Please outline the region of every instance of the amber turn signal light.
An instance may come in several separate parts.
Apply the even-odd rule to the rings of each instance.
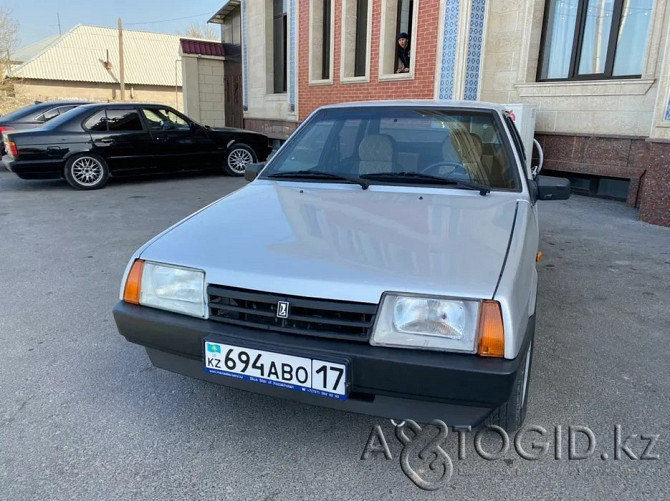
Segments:
[[[144,261],[136,260],[133,264],[126,280],[124,291],[124,301],[130,303],[139,305],[140,303],[141,282],[142,278]]]
[[[504,329],[501,310],[499,301],[483,301],[480,319],[479,329],[480,337],[478,353],[480,356],[491,357],[504,357]]]

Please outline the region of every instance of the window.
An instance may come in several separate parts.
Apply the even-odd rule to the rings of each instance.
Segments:
[[[414,25],[416,21],[415,12],[418,7],[418,0],[384,0],[382,11],[383,15],[380,38],[381,42],[380,49],[380,75],[406,75],[412,72],[411,58],[414,40]],[[406,42],[400,45],[399,34],[406,34]]]
[[[142,111],[147,121],[150,130],[190,130],[190,126],[188,122],[171,110],[166,108],[143,108]]]
[[[369,77],[368,73],[370,46],[370,36],[371,10],[369,0],[344,0],[343,5],[342,42],[342,79]]]
[[[63,114],[72,109],[77,107],[74,105],[70,105],[68,106],[63,106],[51,109],[42,114],[36,118],[37,121],[44,122],[51,120],[62,114]]]
[[[644,57],[652,14],[653,0],[548,0],[546,5],[539,66],[538,80],[562,80],[628,78],[640,77],[643,71]]]
[[[331,22],[331,13],[332,9],[331,0],[323,0],[322,41],[322,79],[330,79],[330,65],[331,59],[330,55],[331,39],[331,33],[332,29]]]
[[[142,122],[137,111],[130,109],[107,109],[107,124],[109,131],[119,132],[120,131],[139,131],[143,130]]]
[[[543,170],[542,174],[553,176],[558,176],[566,178],[570,180],[571,192],[582,195],[621,201],[626,201],[628,196],[630,180],[626,179],[603,177],[560,171]]]
[[[331,65],[332,59],[331,52],[333,44],[332,37],[332,17],[333,13],[332,4],[332,0],[311,0],[310,7],[310,82],[329,81],[330,83],[332,70]]]
[[[91,131],[100,132],[109,130],[117,132],[122,131],[140,131],[144,129],[138,113],[132,109],[108,109],[106,110],[100,110],[86,120],[84,124],[85,128]]]
[[[287,92],[287,0],[273,0],[273,57],[274,79],[274,93],[283,93]]]
[[[355,63],[354,76],[366,76],[367,49],[367,22],[368,0],[357,0],[356,24],[355,39]]]
[[[56,117],[60,114],[59,112],[59,108],[54,108],[52,109],[47,111],[41,116],[42,120],[40,121],[48,121]]]
[[[411,40],[412,31],[412,22],[413,0],[397,0],[397,6],[396,27],[395,34],[405,33],[408,35],[407,40]],[[404,65],[402,58],[396,57],[394,64],[394,70],[397,72]],[[405,65],[408,70],[410,65]],[[409,46],[405,49],[408,50]]]
[[[85,121],[84,126],[88,130],[96,132],[101,131],[107,131],[106,118],[105,110],[100,110],[94,114],[89,118]]]

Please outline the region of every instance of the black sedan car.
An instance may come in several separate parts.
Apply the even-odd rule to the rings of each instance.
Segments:
[[[58,101],[56,102],[43,102],[21,108],[7,115],[0,116],[0,156],[5,154],[2,142],[2,132],[16,131],[40,127],[50,120],[64,113],[77,107],[89,103],[81,101]]]
[[[148,104],[109,103],[81,106],[52,120],[39,129],[15,133],[11,131],[3,134],[7,147],[3,162],[8,169],[24,179],[64,178],[73,188],[86,190],[101,188],[106,184],[108,177],[195,169],[218,168],[233,176],[243,176],[247,163],[265,161],[271,150],[269,139],[264,135],[246,130],[230,128],[212,128],[198,124],[172,108],[164,105]]]

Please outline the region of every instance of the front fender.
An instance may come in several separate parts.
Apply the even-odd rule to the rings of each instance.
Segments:
[[[529,201],[519,200],[515,222],[504,266],[493,298],[501,303],[505,333],[505,358],[512,359],[517,356],[524,340],[527,324],[535,309],[535,299],[537,287],[537,280],[536,260],[539,241],[539,231],[537,219]]]

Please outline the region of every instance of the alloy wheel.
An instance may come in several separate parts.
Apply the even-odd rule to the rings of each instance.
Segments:
[[[245,149],[241,148],[236,148],[231,151],[228,156],[227,162],[229,168],[238,173],[244,173],[246,165],[254,161],[253,160],[251,153]]]
[[[93,186],[100,182],[103,175],[103,168],[100,162],[96,158],[84,156],[77,159],[73,162],[71,169],[71,174],[75,181],[83,186]]]

